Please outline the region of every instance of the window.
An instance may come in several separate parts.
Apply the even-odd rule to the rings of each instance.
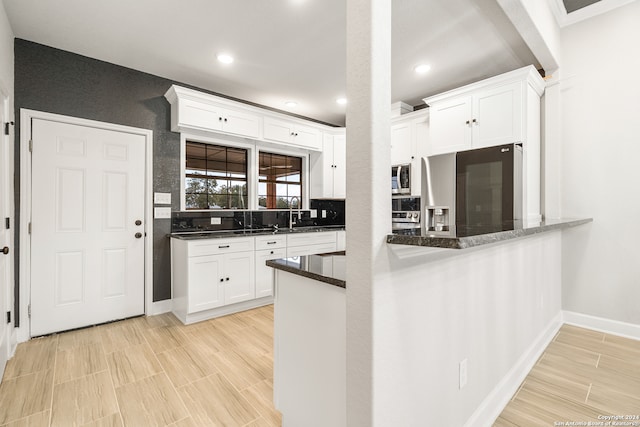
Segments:
[[[275,209],[300,208],[302,204],[302,158],[265,152],[260,152],[259,159],[258,204],[260,208]]]
[[[186,148],[185,189],[186,203],[186,209],[248,209],[247,182],[247,176],[248,154],[246,149],[227,147],[186,141]]]

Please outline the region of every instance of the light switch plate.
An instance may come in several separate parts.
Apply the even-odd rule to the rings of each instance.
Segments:
[[[155,207],[154,210],[154,218],[157,219],[170,219],[171,217],[171,208],[169,207]]]
[[[210,220],[210,224],[213,225],[221,225],[221,218],[217,217],[211,217]]]
[[[154,204],[165,204],[170,205],[171,203],[171,193],[165,193],[155,192],[154,195]]]
[[[311,209],[310,212],[310,218],[315,219],[313,218],[317,218],[317,210],[315,209]]]

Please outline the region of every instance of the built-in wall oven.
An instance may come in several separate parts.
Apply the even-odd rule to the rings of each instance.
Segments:
[[[418,232],[420,231],[420,221],[421,215],[420,210],[421,206],[420,197],[392,197],[392,231],[396,232],[402,230],[414,230]]]
[[[422,160],[422,204],[423,221],[422,232],[427,235],[446,236],[468,236],[510,230],[521,224],[523,208],[522,163],[522,147],[519,143],[431,156]]]
[[[393,165],[391,169],[392,193],[394,195],[411,195],[411,164],[403,164],[401,165]]]

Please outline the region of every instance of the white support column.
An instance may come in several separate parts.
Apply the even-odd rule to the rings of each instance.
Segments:
[[[377,296],[389,286],[389,265],[385,236],[391,231],[390,157],[390,110],[391,0],[347,0],[347,186],[347,287],[346,291],[347,307],[347,426],[352,427],[373,427],[383,422],[376,413],[382,409],[375,403],[376,356],[382,348],[382,340],[376,340],[376,325],[385,301]]]

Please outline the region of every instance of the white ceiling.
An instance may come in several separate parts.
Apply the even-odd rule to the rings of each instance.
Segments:
[[[153,74],[227,95],[338,125],[344,125],[345,107],[336,104],[334,99],[345,95],[345,0],[120,0],[98,1],[76,0],[3,0],[15,36],[21,38]],[[530,64],[540,67],[495,0],[393,0],[392,101],[403,101],[415,106],[422,104],[421,98]],[[216,54],[225,51],[235,55],[235,63],[226,66],[217,62]],[[412,68],[423,61],[433,67],[427,75],[417,76]],[[290,100],[298,102],[297,108],[287,108],[283,103]]]

